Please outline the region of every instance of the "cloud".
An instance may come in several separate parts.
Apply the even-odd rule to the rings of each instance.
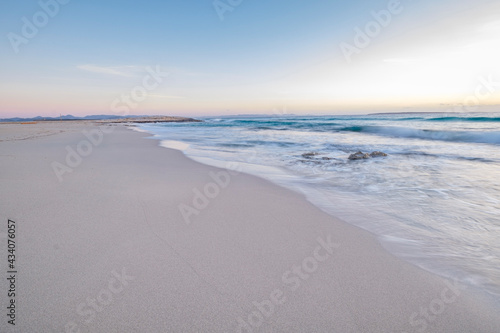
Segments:
[[[82,70],[96,73],[103,74],[122,76],[128,77],[133,76],[132,73],[136,66],[131,66],[111,67],[99,66],[90,64],[86,64],[84,65],[78,65],[77,68]]]
[[[126,77],[131,77],[144,75],[146,72],[146,68],[151,66],[138,66],[134,65],[122,66],[102,66],[91,64],[76,65],[78,69],[94,73]],[[190,77],[200,77],[204,75],[203,73],[191,71],[187,69],[176,67],[172,67],[162,66],[161,68],[168,71],[172,75],[185,78]]]

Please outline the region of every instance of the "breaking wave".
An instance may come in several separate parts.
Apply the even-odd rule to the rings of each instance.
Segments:
[[[342,131],[367,133],[386,136],[408,138],[415,138],[427,140],[433,140],[459,142],[484,143],[491,144],[500,144],[500,131],[453,131],[431,130],[402,127],[390,126],[351,126],[340,129]]]

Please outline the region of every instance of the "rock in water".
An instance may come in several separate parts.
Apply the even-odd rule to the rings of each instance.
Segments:
[[[308,152],[310,153],[306,153],[302,154],[302,157],[307,158],[311,158],[319,154],[315,152]]]
[[[350,155],[348,158],[349,160],[353,160],[366,159],[370,158],[370,155],[368,153],[364,153],[360,151],[359,151],[355,153]]]
[[[388,156],[387,154],[379,151],[375,151],[371,153],[370,156],[373,157],[379,157]]]

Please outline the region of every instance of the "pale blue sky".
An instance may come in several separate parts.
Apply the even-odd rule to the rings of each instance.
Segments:
[[[297,113],[350,113],[378,108],[427,107],[441,104],[456,105],[475,92],[479,77],[492,75],[500,80],[498,71],[500,24],[500,6],[498,1],[401,1],[395,14],[369,38],[369,45],[360,48],[347,59],[341,49],[342,43],[354,45],[355,28],[365,29],[374,19],[372,12],[387,11],[390,1],[311,1],[297,0],[255,1],[245,0],[224,14],[221,20],[212,2],[207,0],[161,1],[69,1],[66,5],[58,4],[60,10],[52,17],[45,15],[39,1],[3,0],[0,4],[0,117],[71,114],[77,115],[114,113],[110,108],[115,99],[132,91],[147,75],[146,67],[160,68],[169,74],[146,98],[130,108],[130,114],[166,114],[191,115],[237,113],[271,113],[278,108]],[[33,24],[34,16],[39,20],[39,31],[16,45],[13,33],[23,39],[23,17]],[[500,103],[500,94],[496,91],[486,98],[481,99],[481,104]],[[54,4],[57,0],[42,0],[41,3]]]

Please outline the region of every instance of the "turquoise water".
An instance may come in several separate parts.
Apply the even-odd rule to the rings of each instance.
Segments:
[[[236,161],[243,171],[254,174],[306,195],[309,201],[331,214],[374,233],[389,251],[423,268],[483,289],[496,297],[500,294],[500,114],[422,114],[350,116],[269,116],[204,118],[202,123],[153,124],[141,125],[142,129],[154,134],[167,147],[180,149],[188,156],[203,163],[223,167]],[[348,155],[358,151],[383,151],[389,156],[356,161],[348,161]]]

